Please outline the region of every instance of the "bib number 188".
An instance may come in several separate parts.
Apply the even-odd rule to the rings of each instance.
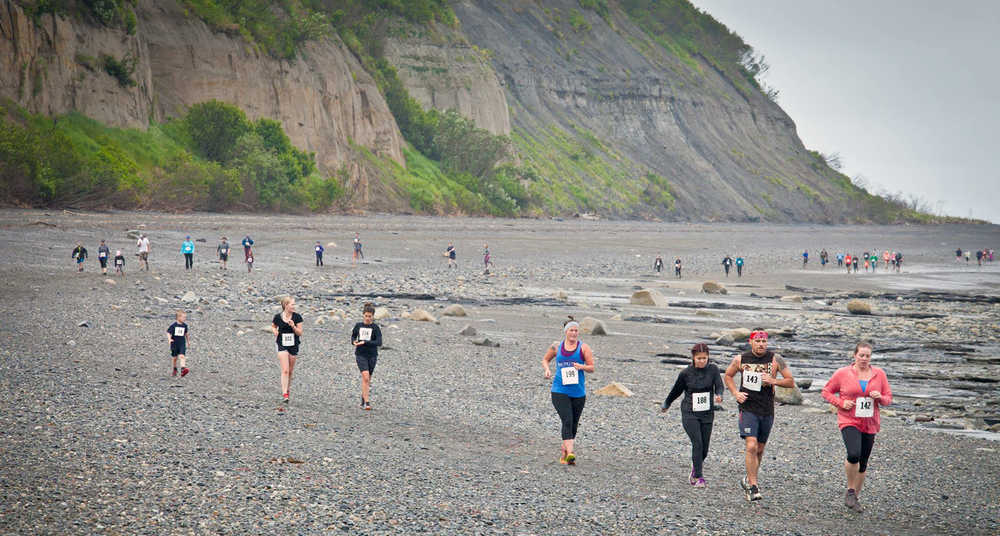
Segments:
[[[710,393],[706,392],[692,393],[692,411],[699,412],[707,411],[711,408],[710,401]]]

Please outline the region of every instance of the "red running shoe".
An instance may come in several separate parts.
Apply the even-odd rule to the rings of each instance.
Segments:
[[[183,377],[187,375],[189,373],[189,369],[186,367],[185,367],[181,369],[181,377]]]

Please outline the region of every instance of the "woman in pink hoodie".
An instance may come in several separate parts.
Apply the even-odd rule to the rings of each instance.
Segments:
[[[876,435],[880,428],[880,406],[892,404],[892,393],[885,373],[881,368],[871,366],[872,347],[870,343],[862,341],[855,346],[853,365],[837,369],[822,391],[822,397],[838,409],[838,423],[847,451],[845,467],[847,477],[846,506],[856,511],[862,511],[858,498],[864,482],[867,467]]]

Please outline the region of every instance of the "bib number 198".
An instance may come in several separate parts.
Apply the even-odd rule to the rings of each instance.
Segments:
[[[571,366],[560,368],[561,379],[563,385],[575,385],[579,383],[578,370]]]
[[[872,398],[868,397],[860,397],[855,400],[855,416],[859,418],[869,418],[874,416],[874,402]]]

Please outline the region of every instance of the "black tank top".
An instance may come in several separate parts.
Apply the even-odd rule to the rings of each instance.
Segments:
[[[747,411],[762,416],[769,416],[774,414],[774,389],[772,385],[761,385],[760,391],[755,391],[745,388],[743,379],[741,374],[741,381],[740,392],[747,393],[747,398],[740,406],[741,411]],[[751,351],[747,351],[741,354],[741,372],[746,371],[764,373],[774,375],[776,371],[771,371],[774,354],[769,350],[762,356],[757,356]]]

